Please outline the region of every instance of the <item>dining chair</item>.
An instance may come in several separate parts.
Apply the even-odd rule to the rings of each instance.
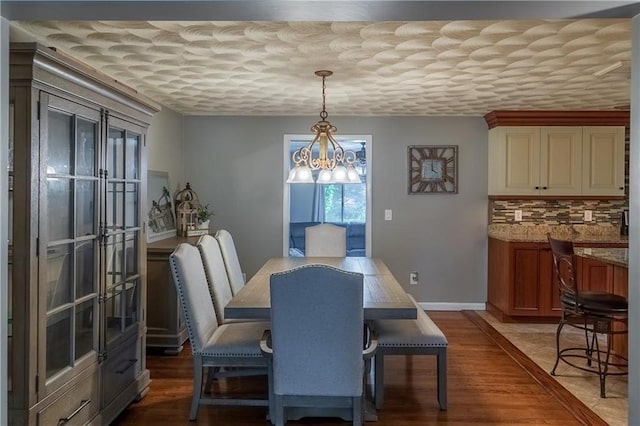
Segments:
[[[196,247],[186,243],[181,243],[170,256],[170,265],[173,279],[181,304],[192,350],[194,379],[193,396],[189,416],[189,420],[195,420],[199,406],[203,404],[212,405],[247,405],[268,406],[269,399],[245,398],[226,398],[222,396],[204,397],[202,388],[203,368],[238,367],[267,367],[267,361],[261,353],[260,341],[265,329],[265,323],[257,322],[241,322],[218,325],[214,306],[209,291],[201,257]]]
[[[547,237],[552,251],[554,270],[559,286],[562,315],[556,333],[556,360],[550,375],[555,375],[560,361],[580,370],[598,375],[600,383],[600,397],[606,397],[606,377],[610,375],[627,375],[627,363],[623,360],[616,360],[611,351],[612,336],[628,333],[628,302],[625,297],[611,293],[581,289],[577,277],[577,264],[572,241],[553,239],[549,233]],[[565,347],[561,349],[561,334],[565,325],[584,331],[585,345]],[[599,334],[606,337],[606,349],[600,347]],[[609,367],[619,367],[614,371],[610,371]],[[577,364],[583,360],[585,364]]]
[[[233,296],[231,289],[219,243],[212,235],[203,235],[198,240],[196,244],[202,258],[205,274],[215,309],[219,325],[225,322],[224,313],[224,308]]]
[[[270,276],[271,316],[271,330],[265,333],[261,345],[266,356],[270,357],[270,367],[272,371],[272,420],[277,426],[285,424],[287,419],[286,411],[292,407],[311,407],[316,415],[321,415],[320,407],[342,408],[348,410],[354,425],[361,425],[363,420],[363,404],[365,360],[370,358],[375,352],[377,345],[374,334],[363,351],[364,312],[363,305],[363,274],[343,271],[326,265],[307,265]]]
[[[305,228],[305,256],[310,257],[346,257],[346,229],[343,227],[327,223],[323,223]]]
[[[232,237],[230,233],[224,229],[221,229],[216,232],[215,237],[219,244],[227,274],[231,289],[233,295],[237,294],[245,285],[245,277],[242,271],[235,245]]]

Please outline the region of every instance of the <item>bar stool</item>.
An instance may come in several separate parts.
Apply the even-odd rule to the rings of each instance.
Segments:
[[[572,242],[554,239],[548,234],[548,239],[552,252],[555,272],[558,279],[560,291],[560,299],[562,306],[562,316],[556,332],[556,349],[557,353],[556,362],[550,374],[555,376],[560,360],[573,367],[599,376],[600,384],[600,394],[602,398],[606,397],[605,381],[607,376],[614,375],[627,375],[626,369],[627,365],[619,356],[611,353],[612,338],[614,335],[627,334],[628,302],[624,297],[610,293],[595,291],[580,291],[576,273],[576,261]],[[560,336],[565,324],[584,331],[586,345],[582,347],[574,347],[560,348]],[[607,336],[606,350],[600,347],[598,334]],[[586,361],[586,365],[577,364],[581,360]],[[620,370],[610,371],[609,367],[615,367]],[[615,324],[624,324],[621,328],[614,327]]]

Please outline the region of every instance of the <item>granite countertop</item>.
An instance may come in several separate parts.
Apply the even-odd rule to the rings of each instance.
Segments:
[[[489,237],[509,242],[547,242],[547,232],[553,237],[559,239],[570,240],[575,243],[614,244],[628,244],[628,236],[620,236],[618,227],[611,225],[524,225],[502,224],[492,224],[488,226],[488,235]]]
[[[628,248],[575,248],[575,254],[578,256],[595,259],[600,261],[627,268],[628,266]]]

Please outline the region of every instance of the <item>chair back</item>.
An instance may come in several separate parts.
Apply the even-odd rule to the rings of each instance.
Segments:
[[[215,237],[219,244],[224,261],[225,266],[233,295],[237,294],[243,287],[246,284],[232,236],[229,232],[223,229],[221,229],[216,232]]]
[[[199,239],[196,245],[202,258],[206,277],[216,313],[216,316],[219,324],[224,323],[224,307],[233,297],[220,247],[218,242],[212,235],[202,235]]]
[[[201,257],[197,248],[187,243],[180,243],[170,256],[170,265],[175,286],[181,303],[193,354],[201,353],[203,347],[217,328],[218,324],[213,303],[210,294]]]
[[[346,257],[346,230],[344,227],[326,223],[305,228],[305,256],[310,257]]]
[[[551,248],[553,258],[554,270],[559,283],[559,287],[562,301],[562,296],[569,296],[574,301],[578,298],[579,292],[576,273],[576,264],[574,251],[572,241],[560,240],[552,238],[550,234],[546,234]],[[577,307],[577,304],[573,303],[571,304]]]
[[[271,315],[273,359],[273,382],[275,395],[326,396],[362,396],[364,360],[362,355],[364,322],[363,303],[363,274],[343,271],[326,265],[307,265],[284,272],[273,274],[270,279]]]

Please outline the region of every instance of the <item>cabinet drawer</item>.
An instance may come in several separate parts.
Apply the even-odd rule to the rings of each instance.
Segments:
[[[109,353],[109,357],[103,365],[103,406],[107,405],[116,396],[129,384],[134,381],[141,371],[140,341],[138,336],[133,336],[122,344]]]
[[[59,425],[86,425],[97,413],[99,408],[98,395],[98,369],[95,372],[87,377],[80,378],[77,384],[71,388],[51,404],[38,413],[38,425],[42,426]]]

